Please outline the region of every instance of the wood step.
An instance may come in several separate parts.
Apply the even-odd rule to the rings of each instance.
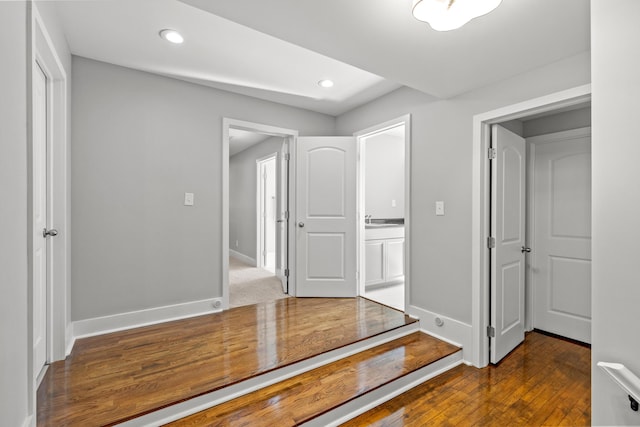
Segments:
[[[591,352],[590,347],[536,332],[528,332],[523,343],[501,361],[499,365],[490,365],[482,369],[464,365],[459,366],[370,410],[347,422],[340,427],[379,426],[435,426],[439,425],[472,426],[581,426],[590,425],[591,381]]]
[[[314,367],[326,358],[338,358],[357,351],[362,347],[375,345],[417,329],[417,322],[398,311],[362,298],[338,299],[308,298],[288,298],[266,303],[236,308],[223,312],[77,340],[71,355],[65,360],[51,364],[37,393],[37,425],[42,426],[79,425],[84,426],[112,425],[179,405],[179,410],[189,410],[191,404],[203,405],[226,400]]]
[[[265,388],[168,424],[170,426],[197,426],[210,425],[266,427],[279,426],[294,426],[304,424],[324,426],[332,424],[356,411],[367,403],[371,406],[379,404],[381,399],[388,399],[404,390],[393,383],[405,378],[404,387],[411,387],[461,362],[461,352],[459,348],[420,332],[411,334],[304,373]]]

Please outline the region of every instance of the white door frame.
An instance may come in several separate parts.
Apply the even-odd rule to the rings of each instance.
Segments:
[[[364,233],[365,227],[364,223],[365,199],[361,184],[364,179],[364,169],[362,165],[364,150],[364,138],[401,125],[405,127],[405,168],[404,191],[405,195],[404,218],[405,223],[404,264],[405,283],[404,287],[405,311],[410,307],[409,299],[411,282],[410,260],[410,239],[411,185],[411,115],[407,114],[391,120],[375,125],[354,133],[358,147],[357,170],[357,195],[358,199],[357,220],[357,235],[358,291],[358,295],[364,295],[365,285]]]
[[[487,155],[490,141],[490,124],[521,118],[535,114],[589,102],[591,98],[591,85],[588,84],[515,104],[473,116],[472,213],[472,339],[471,363],[477,367],[487,366],[489,358],[489,341],[486,328],[490,324],[489,313],[489,251],[487,244],[490,228],[489,224],[491,204],[489,186],[489,160]]]
[[[29,3],[31,8],[30,59],[28,81],[32,82],[35,67],[40,66],[48,79],[47,96],[48,123],[47,188],[49,227],[57,229],[59,233],[56,237],[48,239],[47,304],[47,362],[62,360],[70,353],[73,342],[70,326],[70,298],[69,271],[70,267],[69,204],[69,169],[67,99],[67,75],[49,34],[35,4]],[[33,342],[33,278],[31,272],[33,261],[32,257],[33,221],[32,209],[33,183],[30,177],[28,183],[28,204],[27,215],[29,251],[28,260],[28,341]],[[32,414],[35,414],[35,405],[37,384],[33,371],[33,349],[30,347],[28,364],[29,382],[29,400]],[[29,133],[28,162],[29,177],[33,171],[32,157],[32,132],[30,128]],[[32,123],[33,103],[29,97],[29,122]]]
[[[299,131],[263,124],[228,118],[222,118],[222,210],[221,251],[222,257],[221,261],[222,269],[221,275],[222,289],[222,308],[225,310],[229,308],[229,129],[232,128],[285,138],[289,140],[289,148],[290,160],[289,167],[290,171],[295,171],[296,142]],[[290,271],[289,280],[289,295],[295,295],[295,237],[294,221],[289,220],[289,258],[288,267]],[[295,180],[289,179],[289,218],[295,218]]]
[[[278,153],[274,152],[266,156],[256,159],[256,166],[257,170],[256,179],[256,227],[257,232],[256,245],[256,263],[258,268],[264,268],[264,258],[262,252],[264,248],[264,237],[265,231],[263,226],[264,222],[261,217],[261,207],[263,206],[264,200],[263,178],[261,175],[261,169],[263,164],[271,160],[276,161]],[[273,268],[276,268],[275,263]]]

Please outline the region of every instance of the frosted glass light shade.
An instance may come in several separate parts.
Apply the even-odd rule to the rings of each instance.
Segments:
[[[429,23],[432,28],[437,31],[447,31],[459,28],[474,18],[484,15],[492,11],[500,4],[502,0],[414,0],[412,12],[415,18],[421,21]]]

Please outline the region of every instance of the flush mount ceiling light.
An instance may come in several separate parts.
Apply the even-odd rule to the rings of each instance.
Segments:
[[[447,31],[459,28],[474,18],[484,15],[492,11],[500,4],[502,0],[414,0],[412,12],[415,18],[421,21],[429,23],[432,28],[437,31]]]
[[[318,85],[324,88],[329,88],[334,86],[334,82],[331,80],[325,79],[318,81]]]
[[[178,32],[176,30],[168,29],[164,29],[159,32],[160,37],[167,41],[175,44],[179,44],[183,43],[184,39],[182,35]]]

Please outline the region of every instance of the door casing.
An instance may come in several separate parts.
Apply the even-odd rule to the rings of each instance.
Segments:
[[[47,194],[50,201],[48,208],[49,225],[58,229],[58,235],[48,242],[50,254],[49,261],[47,300],[47,360],[51,362],[61,360],[70,354],[74,341],[71,331],[70,302],[70,250],[69,219],[70,169],[68,145],[68,93],[67,74],[50,35],[38,10],[36,4],[29,2],[28,9],[30,17],[28,82],[31,82],[34,70],[38,65],[42,68],[48,80],[48,121],[50,125],[47,131],[48,150],[48,183]],[[33,196],[33,181],[29,178],[27,190],[28,258],[28,342],[33,342],[33,278],[31,272],[33,261],[32,253],[33,227],[33,208],[31,200]],[[37,386],[33,364],[33,348],[28,350],[29,408],[31,416],[35,415]],[[28,175],[32,175],[32,130],[29,128],[28,163]],[[33,113],[33,103],[30,99],[32,89],[29,89],[29,122],[32,123]]]
[[[295,170],[296,141],[298,137],[298,131],[264,124],[228,118],[222,118],[222,166],[221,170],[222,194],[221,255],[222,309],[227,310],[229,306],[229,129],[232,128],[286,138],[289,142],[290,161],[289,166],[290,170]],[[289,293],[295,296],[295,237],[294,221],[290,220],[295,217],[295,180],[289,180],[289,222],[288,226],[289,234],[288,240],[289,252],[289,258],[288,267],[290,271],[289,280]]]
[[[489,361],[489,338],[487,334],[487,327],[490,323],[489,314],[489,251],[486,238],[490,236],[490,211],[491,207],[488,150],[490,146],[490,125],[494,124],[589,102],[591,98],[591,85],[587,84],[483,113],[474,116],[473,121],[472,208],[472,312],[472,328],[470,362],[477,367],[486,367]]]
[[[357,254],[358,270],[358,287],[359,295],[364,295],[365,285],[365,254],[364,235],[365,225],[364,221],[365,209],[365,199],[363,190],[364,170],[362,166],[364,140],[371,136],[399,126],[404,126],[405,165],[404,186],[405,199],[404,214],[404,225],[405,231],[404,236],[404,293],[405,311],[409,312],[410,306],[411,273],[409,260],[411,259],[410,249],[411,221],[411,115],[407,114],[385,122],[375,125],[354,133],[358,146],[357,175],[358,181],[357,186],[358,208],[357,218],[358,218],[357,232],[358,250]]]

